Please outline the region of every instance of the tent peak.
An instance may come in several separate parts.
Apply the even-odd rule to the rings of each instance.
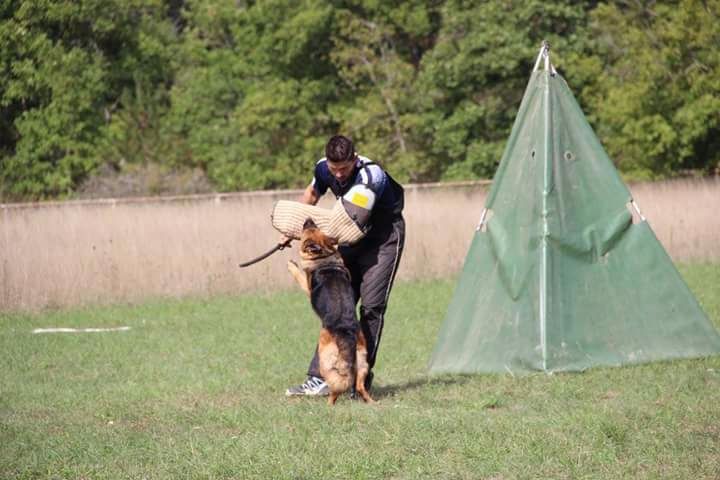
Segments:
[[[557,72],[554,67],[550,61],[550,45],[547,40],[543,40],[533,70],[533,72],[537,71],[540,65],[541,60],[544,60],[544,70],[549,71],[552,76],[555,76]]]

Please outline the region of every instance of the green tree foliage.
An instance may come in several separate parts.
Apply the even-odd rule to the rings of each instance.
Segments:
[[[341,131],[353,137],[362,153],[383,164],[401,180],[415,182],[492,177],[500,157],[542,39],[549,40],[554,64],[567,79],[610,154],[624,174],[640,179],[670,176],[689,169],[710,173],[720,168],[720,55],[719,2],[694,0],[613,2],[550,0],[472,2],[465,0],[338,0],[149,0],[6,0],[0,4],[0,199],[32,199],[68,196],[101,165],[120,171],[147,167],[182,171],[200,168],[218,191],[304,186],[328,136]]]
[[[571,69],[585,75],[589,81],[582,95],[595,127],[605,142],[611,156],[622,171],[636,178],[655,178],[669,175],[685,169],[704,170],[709,173],[720,168],[720,27],[720,1],[683,0],[676,2],[623,2],[598,6],[591,14],[591,37],[595,39],[585,59],[578,61]]]
[[[119,101],[124,89],[133,89],[138,78],[155,89],[172,78],[170,70],[165,67],[163,50],[168,42],[151,38],[163,26],[164,6],[158,2],[114,0],[85,0],[74,2],[56,0],[14,1],[4,1],[0,13],[0,104],[2,119],[0,126],[1,151],[0,178],[4,195],[10,198],[42,198],[66,195],[100,163],[103,145],[107,143],[113,112],[119,109],[127,116],[131,113]]]
[[[188,2],[184,12],[186,23],[183,56],[189,61],[179,69],[171,93],[172,104],[168,122],[175,135],[183,138],[184,157],[177,160],[203,168],[219,190],[258,189],[292,186],[298,187],[309,181],[310,161],[321,152],[327,133],[334,128],[326,112],[329,104],[335,101],[337,80],[328,58],[331,9],[318,1],[273,0],[239,7],[235,1],[206,1]]]
[[[346,132],[371,156],[391,168],[399,179],[414,181],[432,180],[434,176],[433,160],[425,148],[421,102],[421,98],[413,94],[419,76],[421,59],[434,42],[439,26],[439,8],[435,4],[416,0],[378,3],[370,1],[351,4],[337,11],[331,56],[342,83],[343,94],[331,111],[333,118],[337,118],[341,131]]]
[[[428,140],[425,147],[439,162],[439,173],[446,179],[487,178],[492,176],[500,158],[542,40],[547,39],[556,52],[570,52],[583,47],[587,2],[548,2],[543,0],[491,2],[468,2],[461,0],[450,0],[445,3],[443,11],[443,23],[435,47],[423,61],[423,69],[419,84],[428,101],[424,107],[425,119],[432,134],[424,137]]]

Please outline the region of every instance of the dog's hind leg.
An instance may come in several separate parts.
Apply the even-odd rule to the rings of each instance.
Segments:
[[[333,392],[329,394],[327,403],[331,406],[334,406],[340,394],[340,392]]]
[[[356,368],[355,389],[358,395],[367,403],[374,403],[374,401],[365,387],[365,380],[369,371],[369,366],[367,360],[367,349],[366,340],[362,332],[363,331],[358,331],[356,353]]]

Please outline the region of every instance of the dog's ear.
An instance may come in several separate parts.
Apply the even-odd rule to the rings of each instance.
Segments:
[[[317,228],[316,224],[315,223],[312,218],[308,217],[305,221],[303,225],[303,229],[313,228]]]
[[[329,237],[330,244],[334,246],[337,246],[338,244],[338,239],[333,237]]]

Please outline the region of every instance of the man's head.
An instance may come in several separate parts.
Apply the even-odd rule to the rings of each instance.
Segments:
[[[328,168],[335,179],[342,183],[348,180],[354,169],[357,156],[355,152],[353,143],[349,138],[339,135],[332,137],[327,144],[325,150]]]

